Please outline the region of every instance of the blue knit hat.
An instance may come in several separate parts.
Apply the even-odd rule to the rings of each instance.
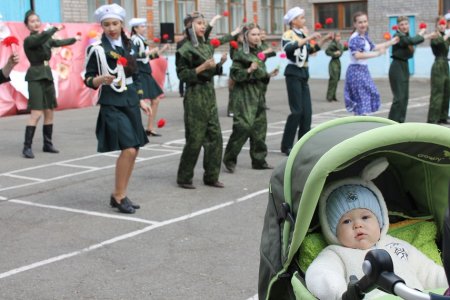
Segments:
[[[331,232],[335,235],[338,223],[342,216],[351,210],[361,208],[370,210],[377,218],[381,229],[384,223],[382,211],[377,197],[375,193],[365,186],[356,184],[348,184],[346,185],[342,185],[331,192],[326,202],[326,215]]]

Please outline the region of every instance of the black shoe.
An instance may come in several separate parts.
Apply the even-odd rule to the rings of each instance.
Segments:
[[[283,148],[282,146],[281,151],[281,153],[283,153],[287,155],[288,157],[290,153],[292,149],[293,148]]]
[[[224,184],[223,183],[219,181],[214,181],[216,182],[204,182],[205,185],[218,188],[224,188]]]
[[[125,197],[131,206],[135,209],[140,209],[140,205],[133,202],[127,197]],[[111,194],[110,203],[111,207],[117,207],[118,204],[117,203],[112,195]]]
[[[332,99],[327,99],[328,103],[329,102],[335,101]]]
[[[191,183],[189,183],[177,182],[178,186],[185,189],[196,189],[196,187]]]
[[[273,169],[274,167],[266,163],[262,164],[264,165],[252,165],[253,170],[254,169],[261,170],[269,169]]]
[[[335,98],[333,98],[332,101],[339,102],[339,100]]]
[[[224,165],[226,169],[229,173],[234,173],[235,169],[235,164],[230,164],[224,163]]]
[[[110,205],[113,207],[117,207],[121,213],[126,213],[131,214],[135,213],[135,209],[132,206],[127,197],[125,197],[118,203],[113,196],[111,196]]]
[[[35,157],[32,151],[31,147],[24,147],[22,153],[25,158],[29,158],[31,159],[35,158]]]
[[[147,136],[154,136],[158,137],[162,136],[162,135],[153,131],[149,130],[145,130]]]
[[[44,144],[43,148],[43,152],[54,153],[59,153],[59,149],[58,151],[53,145],[49,144]]]

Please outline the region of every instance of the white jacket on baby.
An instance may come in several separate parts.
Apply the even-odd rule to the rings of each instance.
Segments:
[[[341,299],[342,294],[346,291],[350,275],[355,275],[359,279],[363,277],[362,265],[365,256],[367,252],[373,249],[383,249],[389,252],[393,262],[394,270],[395,274],[402,278],[409,287],[421,290],[447,287],[448,285],[444,269],[427,257],[411,244],[388,235],[385,235],[372,249],[364,250],[349,248],[337,245],[332,245],[328,246],[320,253],[307,270],[305,278],[308,290],[316,297],[324,300]],[[380,296],[386,293],[379,290],[374,290],[366,295],[366,299],[372,299]]]

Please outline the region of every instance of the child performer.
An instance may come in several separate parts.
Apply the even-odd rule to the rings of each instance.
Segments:
[[[41,22],[39,17],[34,11],[30,10],[25,15],[24,22],[31,34],[24,41],[24,51],[30,63],[30,66],[26,73],[25,80],[28,81],[28,90],[29,94],[28,107],[31,111],[26,127],[24,147],[22,153],[25,158],[35,158],[31,146],[37,124],[43,114],[44,115],[43,134],[44,142],[43,151],[51,153],[60,153],[53,145],[52,140],[54,110],[57,106],[56,93],[49,61],[51,58],[51,48],[71,45],[82,38],[78,35],[74,38],[60,40],[52,39],[52,35],[57,31],[63,29],[62,25],[51,27],[47,30],[40,32],[41,26]]]
[[[187,87],[183,103],[184,107],[185,136],[186,142],[180,160],[177,176],[177,184],[181,187],[187,189],[194,189],[192,182],[195,166],[202,147],[204,148],[204,171],[203,181],[205,185],[221,188],[225,186],[218,180],[222,154],[222,139],[214,87],[213,76],[222,74],[222,65],[226,60],[226,52],[217,65],[213,58],[214,46],[230,41],[234,35],[238,34],[240,30],[236,30],[230,35],[226,35],[218,40],[210,40],[205,38],[207,26],[203,15],[196,11],[188,15],[184,21],[187,40],[176,54],[176,65],[178,78],[186,83]]]
[[[394,98],[389,114],[389,119],[402,123],[405,121],[406,114],[409,95],[409,79],[410,75],[408,63],[408,59],[412,58],[414,54],[414,46],[421,43],[426,39],[432,37],[436,37],[435,33],[425,35],[425,28],[421,29],[416,36],[412,37],[409,34],[409,21],[407,16],[399,16],[397,19],[398,31],[393,35],[399,38],[399,42],[393,46],[392,53],[392,62],[389,71],[389,79],[391,88]]]
[[[100,106],[96,129],[98,152],[121,151],[116,163],[115,176],[115,187],[110,199],[110,206],[118,208],[121,213],[134,213],[140,206],[132,202],[127,196],[128,185],[140,147],[148,143],[142,123],[140,108],[148,115],[151,111],[146,102],[142,99],[143,93],[140,84],[139,70],[132,54],[132,44],[124,32],[125,9],[116,4],[100,6],[95,12],[96,19],[102,26],[103,34],[100,42],[94,44],[87,49],[85,81],[86,86],[95,89],[102,88],[98,102]]]
[[[308,81],[309,77],[308,60],[309,55],[320,50],[320,46],[327,40],[332,38],[332,34],[330,33],[322,39],[320,33],[314,33],[308,36],[305,30],[306,19],[304,10],[299,7],[295,7],[290,9],[284,17],[284,21],[285,25],[289,25],[290,29],[283,34],[282,41],[283,48],[287,55],[288,63],[284,73],[287,87],[289,105],[291,113],[287,118],[282,140],[281,145],[281,152],[288,156],[293,146],[295,136],[298,128],[298,140],[310,130],[312,114],[311,99]],[[310,41],[317,38],[321,38],[314,46],[310,45]]]
[[[449,51],[450,34],[445,34],[446,22],[443,17],[438,17],[436,20],[436,33],[437,37],[431,40],[431,47],[432,51],[435,56],[435,60],[432,66],[430,82],[431,86],[431,91],[429,108],[427,122],[430,123],[439,123],[447,124],[448,113],[449,109],[449,98],[450,94],[449,87],[450,84],[449,79],[449,67],[447,59]]]
[[[330,75],[328,86],[326,97],[327,101],[331,102],[334,101],[338,101],[336,97],[336,92],[338,84],[340,79],[341,73],[341,65],[340,58],[345,50],[343,45],[340,43],[341,39],[341,32],[336,32],[333,39],[327,48],[325,54],[331,57],[329,65],[329,77]]]
[[[265,141],[267,129],[267,121],[265,105],[265,97],[266,87],[271,77],[278,75],[278,68],[269,73],[266,71],[265,62],[257,55],[263,50],[260,47],[260,28],[255,23],[251,23],[243,27],[243,47],[235,52],[233,58],[233,63],[230,72],[231,79],[235,82],[233,89],[235,100],[234,106],[233,127],[224,155],[223,161],[227,170],[233,174],[237,161],[237,157],[246,141],[250,138],[250,154],[253,169],[272,169],[273,167],[266,162],[267,148]]]
[[[139,69],[140,78],[142,86],[144,92],[143,99],[151,102],[151,113],[149,116],[147,124],[146,134],[150,136],[160,136],[162,135],[156,132],[153,129],[160,100],[163,95],[163,91],[154,79],[152,75],[152,69],[149,60],[158,58],[162,53],[168,49],[169,45],[165,44],[161,49],[155,48],[150,51],[145,35],[147,28],[146,19],[142,18],[132,18],[129,23],[131,27],[131,39],[137,49],[137,53],[133,54],[138,58],[136,58]]]
[[[367,63],[367,59],[373,58],[384,54],[387,48],[398,42],[399,38],[396,37],[389,41],[375,45],[369,38],[368,33],[368,18],[366,13],[362,12],[356,12],[353,16],[354,31],[349,40],[349,48],[351,56],[350,63],[346,73],[346,78],[344,90],[345,104],[347,111],[352,112],[356,115],[366,115],[377,111],[380,106],[380,95],[370,75]]]

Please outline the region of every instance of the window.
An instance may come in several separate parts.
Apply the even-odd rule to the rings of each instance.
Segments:
[[[159,0],[159,14],[161,23],[174,23],[174,29],[177,34],[181,34],[184,30],[184,19],[186,15],[193,12],[197,10],[197,5],[196,0]]]
[[[353,22],[352,17],[355,12],[360,11],[367,12],[367,1],[353,1],[351,2],[340,2],[336,3],[316,4],[314,5],[315,11],[315,22],[320,22],[323,26],[327,28],[338,29],[351,29],[353,26]],[[332,18],[334,22],[331,24],[326,24],[325,21],[328,18]]]
[[[262,29],[266,30],[267,34],[272,32],[271,11],[272,11],[271,6],[271,0],[261,0],[260,14],[259,23]]]
[[[284,29],[283,26],[284,25],[283,21],[283,17],[285,13],[285,11],[284,0],[272,0],[273,6],[272,30],[272,33],[282,33]]]
[[[440,11],[439,14],[444,15],[448,13],[450,13],[450,0],[440,0],[440,8],[439,6]]]
[[[259,25],[269,33],[273,34],[278,33],[278,34],[283,32],[283,18],[285,10],[284,7],[284,0],[262,0],[261,3],[260,14],[260,18]]]
[[[222,15],[224,11],[228,11],[229,15],[228,17],[223,17],[216,22],[215,26],[216,32],[222,34],[227,33],[232,31],[239,26],[244,22],[245,8],[245,0],[215,0],[216,8],[216,14]]]
[[[136,1],[138,0],[86,0],[88,5],[88,21],[91,22],[96,22],[94,15],[95,10],[99,7],[106,4],[111,4],[115,3],[121,6],[125,9],[126,13],[126,17],[125,24],[128,24],[128,21],[132,18],[136,16]]]
[[[247,22],[247,20],[244,20],[245,10],[245,5],[244,0],[230,0],[230,10],[229,8],[230,14],[231,28],[229,28],[229,31],[232,31],[243,23]]]
[[[229,32],[229,17],[223,17],[217,21],[215,25],[215,29],[217,33],[225,33]],[[228,0],[216,0],[216,15],[222,15],[224,11],[228,11]]]

